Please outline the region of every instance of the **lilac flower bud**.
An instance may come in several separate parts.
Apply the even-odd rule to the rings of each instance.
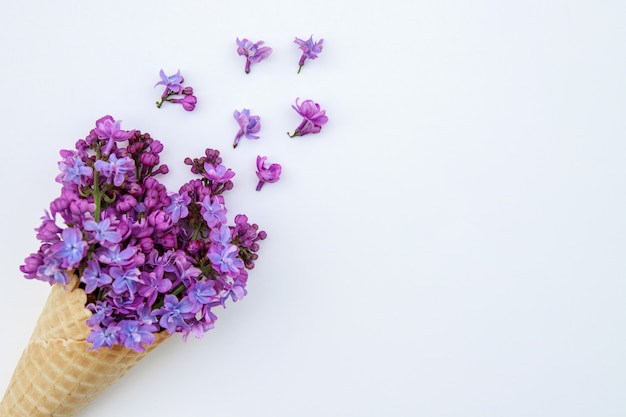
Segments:
[[[183,88],[182,93],[184,95],[193,95],[193,88],[190,86],[186,86],[188,87]]]
[[[175,235],[171,233],[169,233],[165,235],[160,239],[160,242],[165,249],[168,250],[175,248],[177,244],[177,240]]]
[[[155,227],[156,230],[163,231],[170,229],[172,226],[172,221],[171,217],[161,210],[157,210],[150,214],[148,218],[148,221],[151,226]]]
[[[154,242],[152,238],[148,237],[144,237],[139,240],[139,245],[142,251],[148,253],[154,248]]]
[[[43,256],[41,252],[40,252],[30,254],[25,260],[24,263],[25,264],[20,266],[20,271],[25,274],[25,278],[30,279],[37,278],[37,272],[40,267],[44,264],[44,260]]]
[[[150,147],[151,151],[157,154],[162,152],[164,148],[163,144],[160,141],[156,140],[152,140]]]
[[[173,99],[169,100],[173,103],[176,103],[181,104],[186,111],[192,111],[195,109],[197,102],[197,98],[193,95],[186,95],[181,99]]]
[[[141,164],[148,167],[152,167],[158,165],[160,161],[160,159],[158,155],[151,153],[142,153],[140,156],[140,160]]]
[[[42,223],[40,227],[36,229],[37,233],[36,237],[40,240],[50,242],[54,242],[59,240],[59,234],[61,233],[62,229],[58,227],[55,223],[53,219],[46,217],[43,218],[45,219]]]
[[[116,203],[116,208],[119,212],[124,213],[128,212],[138,205],[137,200],[132,195],[126,194],[125,194],[118,199]]]

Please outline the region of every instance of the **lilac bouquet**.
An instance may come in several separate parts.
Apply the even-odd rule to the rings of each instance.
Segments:
[[[157,177],[168,173],[168,167],[159,161],[163,145],[148,134],[133,130],[122,130],[120,122],[107,115],[97,121],[95,126],[85,138],[77,141],[75,150],[61,150],[60,173],[56,179],[62,185],[60,196],[53,201],[36,231],[41,244],[39,250],[27,257],[20,270],[29,278],[67,287],[74,276],[87,296],[86,307],[91,313],[87,323],[90,329],[87,341],[94,350],[120,345],[141,353],[154,342],[156,334],[180,332],[185,340],[190,333],[199,338],[215,325],[215,307],[224,306],[228,300],[237,301],[245,297],[248,273],[254,266],[260,241],[267,235],[241,214],[234,217],[234,224],[229,226],[224,192],[233,188],[234,171],[224,166],[218,150],[207,149],[203,157],[184,160],[196,177],[180,187],[177,192],[169,192]]]

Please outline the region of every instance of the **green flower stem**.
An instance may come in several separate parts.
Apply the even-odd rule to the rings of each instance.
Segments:
[[[99,173],[95,167],[93,169],[94,174],[93,181],[94,182],[93,189],[93,194],[95,206],[94,217],[95,222],[100,222],[100,217],[102,201],[102,196],[99,183]],[[100,150],[99,146],[96,146],[96,160],[100,160]]]

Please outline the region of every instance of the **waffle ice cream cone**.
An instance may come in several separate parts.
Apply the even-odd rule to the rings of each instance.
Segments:
[[[146,348],[146,352],[138,353],[130,349],[118,346],[111,349],[104,347],[97,351],[89,350],[86,339],[91,330],[84,322],[91,317],[91,312],[85,308],[86,296],[83,290],[77,288],[78,281],[75,276],[66,289],[58,284],[54,285],[28,344],[19,361],[0,405],[0,417],[68,417],[75,416],[151,351],[167,338],[167,333],[157,334],[155,342]]]

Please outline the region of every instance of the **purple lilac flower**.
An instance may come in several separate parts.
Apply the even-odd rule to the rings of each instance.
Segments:
[[[85,221],[83,226],[86,231],[91,233],[93,240],[105,246],[109,246],[113,244],[117,244],[121,242],[122,236],[112,224],[110,218],[106,218],[98,222],[91,220]]]
[[[58,283],[65,286],[69,283],[70,279],[69,275],[66,273],[67,268],[62,267],[59,260],[54,257],[50,256],[44,258],[42,263],[37,270],[37,278],[48,282],[52,285]]]
[[[93,350],[97,350],[103,346],[110,348],[117,344],[118,344],[119,340],[117,335],[120,329],[120,326],[109,326],[105,328],[99,328],[93,329],[85,341],[93,345],[90,349]]]
[[[132,246],[128,246],[123,249],[122,250],[120,245],[114,245],[109,247],[101,247],[96,250],[95,254],[97,259],[101,262],[108,265],[127,266],[136,263],[134,258],[138,249]]]
[[[119,323],[120,329],[118,335],[120,341],[122,345],[137,352],[144,352],[145,350],[144,345],[149,345],[153,343],[155,339],[153,334],[157,329],[156,327],[150,324],[146,324],[136,320],[124,320]]]
[[[164,209],[165,213],[169,214],[173,222],[178,222],[182,218],[186,218],[189,212],[188,207],[189,203],[190,205],[191,199],[186,191],[180,194],[176,193],[171,193],[170,198],[171,204]]]
[[[223,245],[227,244],[231,242],[231,231],[229,226],[222,224],[219,228],[215,227],[211,229],[209,236],[210,242],[218,243]]]
[[[129,157],[118,158],[115,154],[111,154],[108,162],[103,160],[98,160],[93,164],[96,170],[110,181],[117,187],[121,186],[127,178],[132,177],[135,171],[135,162]]]
[[[318,54],[322,52],[323,46],[323,38],[316,42],[313,41],[313,35],[309,39],[305,41],[296,37],[294,43],[298,44],[300,49],[302,50],[302,54],[300,58],[299,63],[298,74],[299,74],[307,58],[313,60],[318,58]]]
[[[55,243],[51,249],[54,253],[55,259],[56,257],[59,261],[60,268],[69,269],[75,268],[82,259],[88,248],[88,244],[82,238],[82,232],[76,228],[69,228],[62,231],[62,241]]]
[[[276,163],[270,164],[269,165],[266,163],[267,157],[257,156],[256,164],[257,168],[256,174],[259,180],[259,181],[255,190],[260,191],[263,186],[265,182],[273,183],[279,180],[282,170],[281,165]]]
[[[306,100],[299,104],[299,98],[296,98],[296,104],[291,106],[303,119],[299,126],[295,130],[293,134],[289,134],[290,137],[301,136],[311,133],[319,133],[323,125],[325,125],[328,121],[325,110],[322,110],[319,104],[311,100]]]
[[[58,163],[59,170],[62,172],[56,177],[56,181],[63,184],[74,184],[80,186],[85,184],[87,178],[91,177],[93,171],[91,167],[87,166],[81,158],[79,158],[76,151],[62,150],[60,153],[63,158],[63,160]]]
[[[211,245],[207,256],[218,271],[222,273],[226,273],[237,274],[244,265],[243,261],[238,256],[238,246],[229,244],[227,245]]]
[[[162,98],[167,97],[170,92],[178,94],[183,90],[182,83],[185,81],[179,69],[177,73],[170,76],[166,75],[163,69],[161,69],[159,75],[161,80],[156,83],[154,87],[161,85],[165,86],[164,92],[162,94]]]
[[[161,85],[166,86],[161,96],[161,100],[156,103],[157,109],[161,107],[163,103],[167,101],[172,103],[181,104],[185,111],[192,111],[195,109],[197,102],[197,97],[193,95],[193,88],[189,86],[183,87],[184,78],[181,74],[180,70],[175,74],[168,77],[162,69],[159,73],[161,80],[154,85],[156,86]],[[182,95],[182,98],[172,98],[177,95]]]
[[[216,294],[214,281],[196,281],[188,293],[189,300],[194,304],[194,310],[199,310],[202,305],[206,305],[213,301]]]
[[[112,280],[111,276],[102,270],[98,261],[93,259],[88,262],[86,267],[81,277],[81,281],[85,283],[85,293],[89,294],[93,292],[96,288],[106,285],[110,284]]]
[[[172,281],[164,277],[164,270],[162,266],[157,266],[153,272],[142,274],[142,282],[139,287],[138,291],[141,296],[146,298],[149,305],[153,305],[157,297],[161,293],[165,293],[172,288]]]
[[[264,41],[259,41],[255,43],[245,38],[240,41],[238,37],[236,40],[237,47],[237,51],[238,55],[246,57],[246,61],[244,70],[246,74],[250,72],[250,67],[251,63],[257,63],[268,57],[272,52],[272,48],[266,46],[262,46],[264,43]]]
[[[190,316],[190,314],[193,310],[194,304],[187,298],[183,298],[180,302],[175,295],[169,294],[164,297],[164,306],[156,311],[156,313],[162,315],[158,323],[170,334],[174,333],[179,328],[184,329],[188,329],[189,325],[185,322],[185,318]]]
[[[128,291],[130,300],[134,299],[138,282],[140,281],[140,272],[138,268],[123,269],[118,266],[112,266],[109,270],[109,274],[114,280],[112,286],[114,292],[121,295]]]
[[[230,168],[226,168],[223,164],[215,165],[209,163],[205,163],[204,166],[205,171],[204,173],[206,177],[210,180],[222,183],[222,182],[226,182],[233,178],[235,174]]]
[[[111,316],[112,310],[112,306],[108,302],[104,301],[96,301],[96,303],[90,303],[85,307],[93,313],[89,320],[86,322],[88,326],[92,327],[96,327],[100,325],[106,318]]]
[[[219,224],[225,224],[227,221],[226,215],[227,211],[223,204],[222,204],[217,196],[205,196],[203,200],[199,203],[201,207],[200,213],[210,228],[214,228]]]
[[[235,137],[233,145],[233,148],[236,148],[238,144],[241,137],[244,136],[248,139],[254,140],[260,138],[252,133],[257,133],[261,127],[260,120],[260,116],[254,115],[255,116],[250,115],[250,110],[245,108],[240,112],[235,110],[233,115],[238,124],[240,128]]]
[[[116,121],[110,116],[105,116],[97,121],[94,132],[100,140],[107,140],[107,143],[105,147],[102,151],[102,155],[108,155],[113,147],[114,142],[126,141],[135,131],[125,131],[120,129],[121,121]]]

